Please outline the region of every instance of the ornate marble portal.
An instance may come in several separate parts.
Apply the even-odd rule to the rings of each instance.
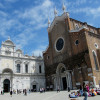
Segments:
[[[70,70],[66,70],[66,68],[64,64],[60,63],[57,67],[56,72],[57,73],[52,75],[54,76],[52,76],[54,80],[54,90],[58,90],[57,89],[59,86],[60,90],[64,90],[68,89],[68,87],[72,88],[71,76],[70,72],[72,72]]]

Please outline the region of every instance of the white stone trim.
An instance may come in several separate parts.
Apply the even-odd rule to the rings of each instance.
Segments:
[[[92,50],[92,54],[94,52],[97,57],[96,51],[95,53],[95,50]]]
[[[54,46],[56,51],[59,52],[63,51],[65,44],[64,38],[62,37],[58,37],[55,42]],[[62,49],[58,51],[56,48],[56,44],[59,38],[60,39],[61,38],[62,40],[63,38],[64,44]]]
[[[83,29],[89,29],[87,27],[83,25],[82,27],[81,27],[77,30],[71,30],[68,32],[78,32]]]

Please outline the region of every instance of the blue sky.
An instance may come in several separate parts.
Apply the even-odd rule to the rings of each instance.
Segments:
[[[55,6],[58,12],[58,16],[59,16],[63,13],[62,8],[62,4],[64,3],[66,7],[66,11],[68,11],[70,15],[71,18],[84,22],[86,22],[91,25],[98,28],[100,27],[100,0],[0,0],[0,45],[1,43],[1,42],[7,40],[8,36],[10,36],[11,40],[16,44],[16,48],[21,48],[24,52],[24,54],[28,54],[31,55],[34,53],[35,56],[37,56],[40,54],[42,54],[42,50],[43,51],[47,48],[48,44],[48,34],[47,30],[48,24],[48,16],[49,16],[51,23],[54,18],[54,10]]]

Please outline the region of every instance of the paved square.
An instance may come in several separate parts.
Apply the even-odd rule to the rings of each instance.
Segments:
[[[51,92],[39,93],[39,92],[27,94],[27,96],[26,96],[22,94],[16,95],[18,94],[14,94],[13,93],[12,98],[9,93],[5,93],[4,95],[0,95],[0,100],[70,100],[70,98],[68,98],[68,96],[69,92],[65,91],[62,91],[58,93],[55,91]],[[100,100],[100,96],[96,96],[94,97],[88,97],[88,100]],[[80,97],[76,100],[83,100],[84,97]]]

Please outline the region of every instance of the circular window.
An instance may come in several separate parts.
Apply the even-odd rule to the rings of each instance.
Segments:
[[[76,39],[75,44],[78,45],[79,43],[78,39],[77,41]]]
[[[58,51],[62,50],[62,49],[64,45],[64,40],[61,38],[59,38],[56,43],[56,48]]]

